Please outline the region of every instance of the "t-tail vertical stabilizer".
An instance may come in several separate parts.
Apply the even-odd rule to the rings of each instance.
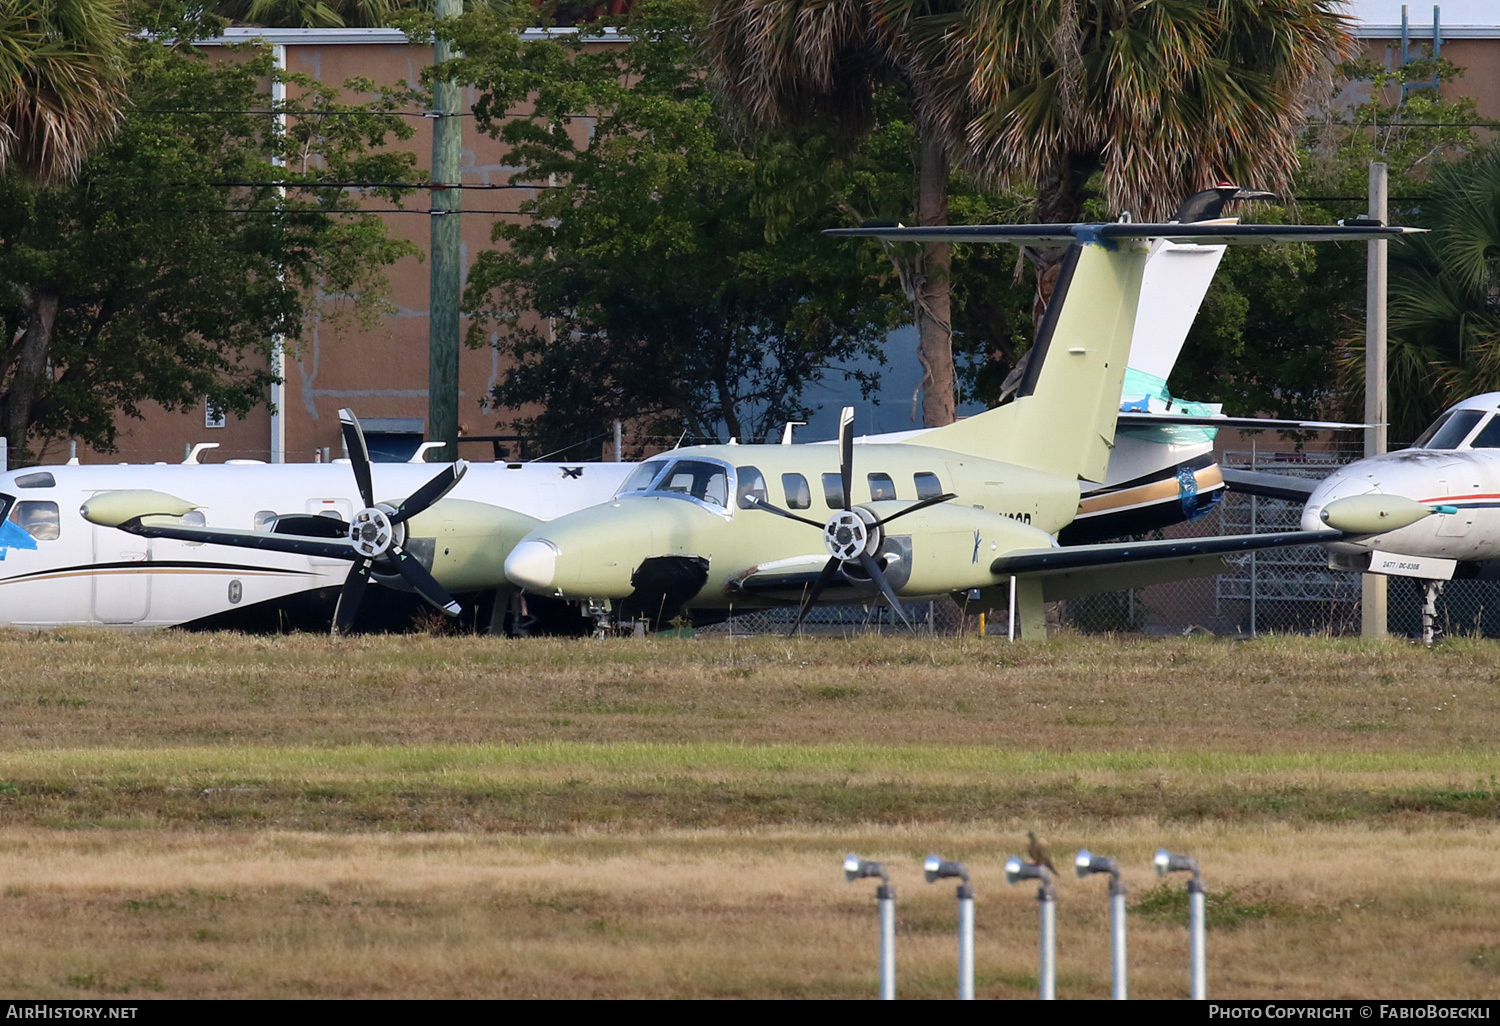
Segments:
[[[1147,248],[1141,241],[1130,240],[1121,245],[1075,244],[1068,250],[1024,378],[1012,403],[921,435],[917,444],[977,455],[1019,465],[1096,480],[1104,476],[1113,444],[1121,391],[1132,343]]]

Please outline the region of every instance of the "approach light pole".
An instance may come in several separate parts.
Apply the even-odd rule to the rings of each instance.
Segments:
[[[956,889],[958,905],[958,973],[957,996],[959,1000],[974,1000],[974,893],[965,863],[949,861],[936,854],[931,854],[923,861],[924,875],[927,882],[933,883],[943,879],[959,878],[961,882]]]
[[[1367,241],[1367,284],[1364,431],[1364,458],[1385,454],[1388,448],[1387,327],[1388,244],[1385,238]],[[1382,574],[1364,573],[1361,577],[1361,634],[1366,637],[1384,637],[1388,627],[1387,578]],[[1368,217],[1383,225],[1388,222],[1388,169],[1386,163],[1372,162],[1369,169],[1369,196]]]
[[[1075,858],[1075,871],[1080,880],[1092,874],[1107,873],[1111,876],[1109,885],[1111,949],[1111,1000],[1127,1000],[1127,970],[1126,897],[1129,889],[1121,877],[1116,859],[1091,854],[1087,849],[1080,849]]]
[[[461,247],[461,189],[444,187],[461,185],[462,141],[462,115],[459,85],[447,77],[433,81],[433,142],[430,202],[430,279],[429,324],[428,440],[445,443],[438,452],[444,461],[457,459],[459,354],[460,341],[459,294],[463,273]],[[436,0],[434,12],[440,21],[459,17],[463,12],[463,0]],[[434,38],[434,64],[440,64],[458,55],[447,40]]]
[[[890,883],[889,875],[882,863],[865,860],[851,852],[843,861],[843,870],[846,881],[852,882],[860,879],[877,877],[882,881],[876,892],[879,909],[879,1000],[895,1000],[895,889]]]
[[[1055,906],[1056,894],[1051,873],[1045,866],[1024,862],[1018,855],[1011,855],[1005,865],[1006,878],[1011,885],[1026,880],[1037,880],[1039,884],[1037,899],[1039,906],[1039,956],[1038,995],[1040,1000],[1055,1000],[1056,975],[1055,968],[1056,944],[1055,921]]]
[[[1188,883],[1190,948],[1190,998],[1194,1000],[1206,1000],[1206,924],[1205,920],[1206,890],[1196,859],[1191,856],[1171,853],[1162,847],[1155,852],[1153,863],[1157,876],[1164,877],[1171,872],[1190,872],[1192,876]]]

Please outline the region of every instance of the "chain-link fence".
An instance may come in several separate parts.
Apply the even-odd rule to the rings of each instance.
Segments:
[[[1068,604],[1067,622],[1080,631],[1125,631],[1163,634],[1202,631],[1216,634],[1309,633],[1336,635],[1357,635],[1361,630],[1360,574],[1329,568],[1327,553],[1319,546],[1260,551],[1231,559],[1231,571],[1218,576],[1107,594]],[[1289,531],[1300,529],[1301,504],[1229,492],[1207,517],[1165,532],[1172,537]],[[1472,579],[1447,582],[1437,604],[1437,624],[1445,633],[1500,636],[1500,581]],[[1322,452],[1224,451],[1219,462],[1225,467],[1317,479],[1362,456],[1355,448]],[[1389,576],[1388,629],[1397,636],[1418,636],[1421,629],[1421,585],[1413,579]]]

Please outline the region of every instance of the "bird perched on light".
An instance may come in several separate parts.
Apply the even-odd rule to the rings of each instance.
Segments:
[[[1033,865],[1045,866],[1053,874],[1058,873],[1050,858],[1046,845],[1038,839],[1034,832],[1028,830],[1028,837],[1029,841],[1027,850],[1028,858]]]

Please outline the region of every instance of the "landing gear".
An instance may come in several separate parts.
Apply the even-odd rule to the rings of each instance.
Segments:
[[[1431,647],[1434,643],[1436,632],[1435,628],[1436,608],[1437,599],[1444,589],[1445,582],[1434,580],[1423,581],[1424,595],[1422,610],[1422,640],[1424,645]]]

